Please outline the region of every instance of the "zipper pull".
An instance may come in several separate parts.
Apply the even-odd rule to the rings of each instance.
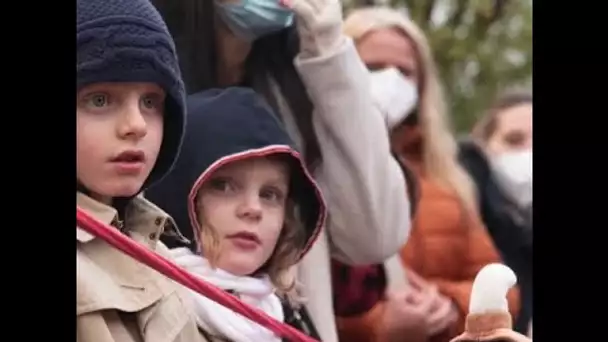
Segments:
[[[310,335],[311,332],[307,323],[304,321],[299,313],[299,310],[293,310],[293,315],[296,321],[299,324],[303,331],[306,335]]]

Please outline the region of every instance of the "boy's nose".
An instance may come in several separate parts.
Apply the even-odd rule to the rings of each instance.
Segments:
[[[129,138],[129,137],[137,139],[141,138],[145,136],[147,132],[147,126],[145,118],[139,106],[139,103],[135,103],[133,104],[129,103],[124,109],[119,126],[119,135],[124,138]]]

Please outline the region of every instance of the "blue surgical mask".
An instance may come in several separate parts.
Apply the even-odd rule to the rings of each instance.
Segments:
[[[237,3],[228,2],[220,0],[215,0],[215,7],[219,15],[224,22],[232,31],[237,36],[248,41],[252,41],[258,38],[281,30],[290,26],[293,22],[293,12],[289,9],[282,6],[278,0],[241,0]]]

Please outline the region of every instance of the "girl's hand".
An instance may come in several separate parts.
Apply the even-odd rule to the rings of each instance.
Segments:
[[[342,8],[340,0],[279,0],[284,6],[293,10],[297,18],[296,24],[300,40],[300,54],[305,58],[317,57],[331,53],[342,43],[345,38],[342,32]]]

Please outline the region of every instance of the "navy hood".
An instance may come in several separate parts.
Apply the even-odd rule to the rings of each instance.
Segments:
[[[304,255],[315,240],[325,222],[326,214],[326,205],[319,188],[306,169],[303,159],[285,130],[268,105],[252,90],[248,88],[233,87],[225,89],[212,89],[187,96],[187,124],[181,151],[173,170],[163,180],[146,191],[145,196],[173,217],[183,235],[190,239],[189,249],[196,251],[199,245],[194,200],[202,184],[220,167],[232,162],[254,157],[282,154],[290,156],[293,161],[291,171],[290,197],[295,203],[300,217],[306,230],[306,242],[300,257]],[[177,247],[174,241],[163,241],[170,247]]]

